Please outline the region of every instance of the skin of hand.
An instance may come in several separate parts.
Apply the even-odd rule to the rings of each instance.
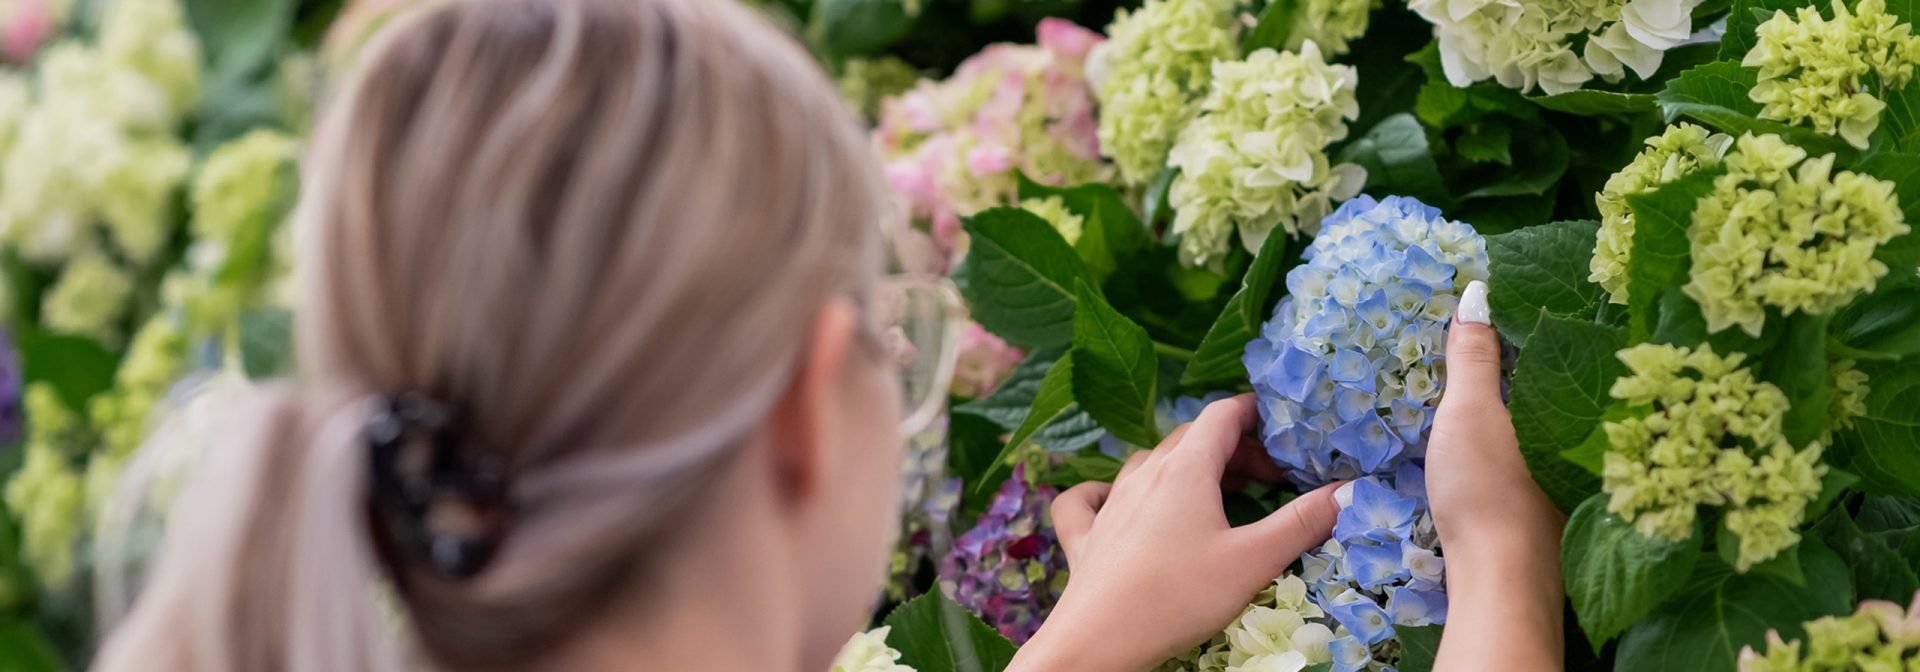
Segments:
[[[1222,478],[1269,477],[1276,472],[1257,442],[1245,439],[1259,417],[1251,394],[1211,403],[1193,423],[1174,430],[1156,449],[1133,454],[1112,485],[1090,481],[1064,491],[1053,504],[1053,519],[1072,574],[1067,589],[1041,629],[1017,654],[1008,671],[1065,670],[1132,672],[1147,670],[1216,634],[1304,552],[1328,540],[1337,515],[1332,484],[1303,495],[1258,522],[1234,528],[1223,511]]]
[[[1563,591],[1559,550],[1564,518],[1533,480],[1520,452],[1511,419],[1500,392],[1500,340],[1488,317],[1485,283],[1475,281],[1465,290],[1447,342],[1447,385],[1430,434],[1426,466],[1427,488],[1446,565],[1450,613],[1434,669],[1439,672],[1492,670],[1558,670],[1564,666]]]

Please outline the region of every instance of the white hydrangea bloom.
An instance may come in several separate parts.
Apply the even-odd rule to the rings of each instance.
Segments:
[[[888,646],[885,641],[891,627],[882,627],[853,635],[837,654],[828,672],[915,672],[912,667],[897,663],[902,654]]]
[[[1528,91],[1538,88],[1551,95],[1578,89],[1595,76],[1618,82],[1629,69],[1643,79],[1654,75],[1666,51],[1686,42],[1692,33],[1692,12],[1701,0],[1411,0],[1408,6],[1434,25],[1445,72],[1450,83],[1463,87],[1491,77],[1507,88]],[[1576,52],[1575,45],[1584,40],[1585,46]]]

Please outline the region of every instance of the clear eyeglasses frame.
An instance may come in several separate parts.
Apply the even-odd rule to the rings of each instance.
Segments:
[[[943,413],[957,361],[958,339],[967,312],[953,283],[944,277],[919,274],[899,274],[882,277],[876,284],[871,303],[871,318],[881,341],[887,364],[899,381],[901,397],[900,435],[911,437],[929,429]]]

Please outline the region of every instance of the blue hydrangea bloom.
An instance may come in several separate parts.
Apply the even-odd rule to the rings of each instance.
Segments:
[[[1024,464],[1016,465],[1013,476],[1002,483],[1001,488],[974,526],[955,541],[941,568],[940,583],[947,594],[1018,645],[1033,636],[1058,599],[1068,579],[1064,553],[1060,547],[1050,517],[1049,508],[1057,492],[1049,486],[1028,484]]]
[[[1425,504],[1424,472],[1413,460],[1402,462],[1391,474],[1365,477],[1342,489],[1337,497],[1341,506],[1331,540],[1302,556],[1301,578],[1309,585],[1309,598],[1355,635],[1355,643],[1334,641],[1335,669],[1364,669],[1339,662],[1353,658],[1352,652],[1341,649],[1359,644],[1368,650],[1366,661],[1393,665],[1395,626],[1421,626],[1445,623],[1447,610],[1444,580],[1444,560],[1439,554],[1431,516]]]
[[[1411,198],[1391,197],[1379,201],[1363,196],[1347,202],[1322,222],[1321,231],[1285,280],[1289,293],[1243,355],[1263,420],[1262,438],[1270,454],[1302,487],[1394,471],[1403,461],[1422,458],[1445,373],[1438,363],[1444,352],[1445,330],[1466,283],[1487,277],[1485,241],[1470,225],[1444,219],[1438,210]]]

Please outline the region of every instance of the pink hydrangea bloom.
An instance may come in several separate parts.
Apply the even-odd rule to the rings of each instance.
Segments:
[[[0,56],[10,63],[23,64],[30,62],[37,51],[56,31],[56,20],[44,0],[13,0],[10,12],[2,12],[6,17],[6,24],[0,27]]]
[[[1019,173],[1046,184],[1063,185],[1105,180],[1111,172],[1100,156],[1093,96],[1085,75],[1087,53],[1104,38],[1063,19],[1045,19],[1038,28],[1039,45],[995,44],[968,59],[945,81],[922,80],[913,90],[884,102],[872,141],[886,162],[886,174],[900,198],[907,219],[929,233],[948,264],[965,251],[959,220],[980,210],[1015,202]]]
[[[956,396],[978,398],[991,394],[1011,373],[1024,357],[1024,353],[1018,348],[1011,346],[976,323],[968,323],[960,338],[956,365],[950,392]]]

